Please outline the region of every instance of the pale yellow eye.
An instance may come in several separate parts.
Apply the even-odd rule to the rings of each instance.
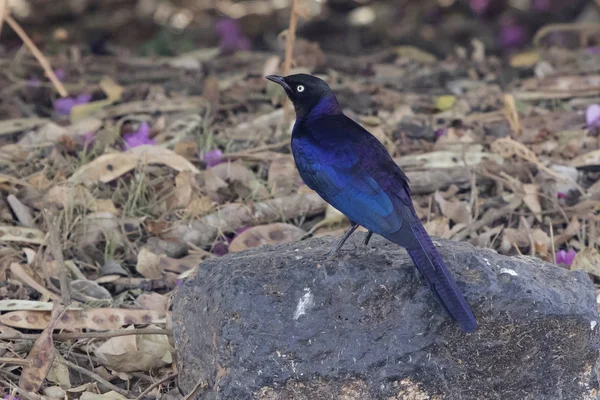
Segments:
[[[298,85],[296,89],[298,93],[299,92],[300,93],[304,91],[305,89],[306,88],[302,85]]]

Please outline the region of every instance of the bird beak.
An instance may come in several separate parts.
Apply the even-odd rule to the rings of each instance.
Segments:
[[[285,82],[284,77],[275,75],[266,76],[266,80],[267,79],[278,84],[282,86],[287,93],[291,92],[291,89],[287,83]]]

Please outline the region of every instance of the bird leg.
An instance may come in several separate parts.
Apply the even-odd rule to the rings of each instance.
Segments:
[[[358,225],[354,223],[351,223],[351,226],[347,229],[343,235],[340,240],[335,243],[327,258],[329,260],[333,259],[336,255],[345,242],[350,236],[358,227]]]
[[[367,235],[363,243],[363,246],[367,246],[373,234],[373,232],[369,230]]]

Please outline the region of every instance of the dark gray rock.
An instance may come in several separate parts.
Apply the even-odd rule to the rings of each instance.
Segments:
[[[411,262],[403,249],[378,237],[367,249],[359,245],[364,236],[356,233],[334,261],[325,261],[331,242],[321,238],[279,247],[264,247],[201,263],[198,273],[181,285],[175,297],[174,310],[174,337],[178,354],[179,386],[187,394],[197,385],[203,386],[197,399],[479,399],[595,399],[598,388],[596,365],[599,347],[598,320],[594,288],[587,274],[577,271],[571,272],[530,257],[509,258],[488,250],[476,249],[469,244],[438,240],[440,251],[472,307],[481,328],[474,334],[464,334],[443,312],[430,293],[418,280]]]

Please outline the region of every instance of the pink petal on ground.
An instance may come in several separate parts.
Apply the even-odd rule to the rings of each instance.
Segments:
[[[150,144],[153,145],[157,143],[149,137],[150,131],[148,124],[146,122],[142,122],[139,127],[137,131],[124,137],[125,149],[129,149],[135,147]]]
[[[573,262],[576,255],[576,251],[574,249],[570,249],[566,254],[564,259],[565,263],[566,264],[570,266]]]
[[[90,147],[94,143],[95,137],[96,132],[88,132],[81,136],[82,142],[84,148]]]
[[[488,8],[490,4],[490,0],[470,0],[470,5],[473,11],[478,14],[483,14]]]
[[[499,40],[503,48],[512,48],[519,47],[525,43],[526,39],[526,34],[525,30],[522,26],[512,23],[505,25],[501,30],[499,37]]]
[[[561,250],[557,252],[556,251],[555,257],[556,263],[559,264],[565,264],[566,251],[565,250]]]
[[[556,264],[562,264],[571,266],[576,255],[576,251],[574,249],[570,249],[568,252],[564,250],[561,250],[555,253]]]
[[[534,0],[533,3],[533,7],[535,10],[542,11],[548,11],[551,7],[551,0]]]
[[[596,104],[589,105],[586,111],[586,123],[588,128],[595,128],[600,127],[600,105]]]
[[[228,244],[223,242],[218,242],[213,245],[212,249],[212,253],[219,257],[224,255],[228,253]]]
[[[238,21],[230,18],[226,18],[218,21],[216,25],[217,33],[220,39],[220,48],[224,51],[249,50],[251,44],[248,38],[245,37],[240,28]]]
[[[205,153],[203,156],[203,159],[205,163],[207,168],[209,168],[221,163],[223,154],[221,150],[217,149]]]
[[[63,81],[65,79],[66,75],[66,73],[64,69],[60,68],[55,70],[54,69],[54,73],[57,78],[59,81]]]
[[[54,108],[57,113],[64,115],[69,115],[71,111],[72,107],[76,105],[89,103],[92,97],[92,94],[79,94],[76,98],[70,97],[66,97],[58,99],[54,101]]]

